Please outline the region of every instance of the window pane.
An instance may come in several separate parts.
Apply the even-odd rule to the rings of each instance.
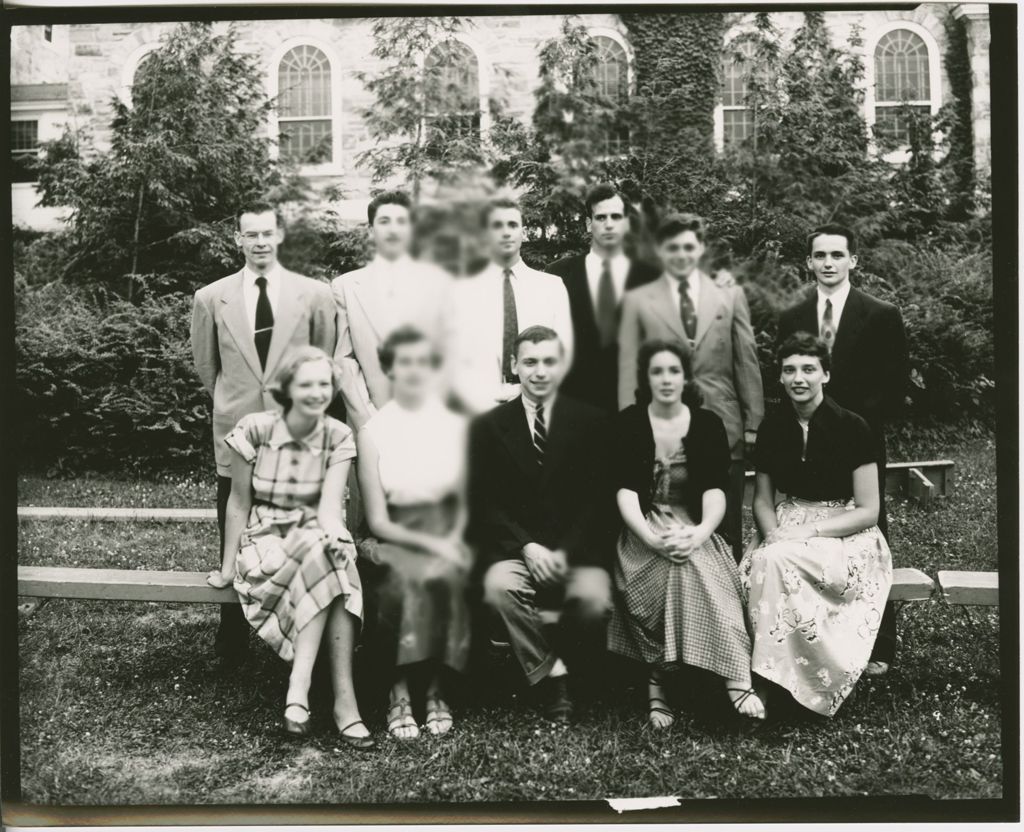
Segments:
[[[930,115],[930,106],[880,106],[876,108],[876,120],[874,128],[876,135],[893,139],[904,145],[909,144],[910,138],[912,114]]]
[[[724,106],[743,106],[749,91],[749,86],[747,80],[747,75],[750,70],[750,63],[746,60],[742,60],[735,52],[749,59],[753,57],[754,48],[751,42],[747,41],[733,47],[732,54],[727,55],[723,62],[723,81],[722,102]]]
[[[313,164],[330,162],[333,157],[331,119],[320,119],[318,120],[292,120],[279,122],[279,148],[281,158],[293,162],[303,164]]]
[[[910,30],[898,29],[887,33],[880,40],[875,51],[876,96],[877,102],[921,101],[930,99],[930,79],[927,47],[922,38]]]
[[[279,65],[278,110],[280,118],[306,118],[332,115],[330,61],[321,50],[309,45],[302,45],[294,48],[284,55]]]
[[[472,49],[458,41],[450,41],[434,47],[426,57],[425,65],[429,73],[428,80],[431,86],[431,105],[434,112],[427,119],[427,129],[426,142],[440,152],[444,151],[443,146],[446,140],[478,140],[480,132],[480,88],[478,59]]]
[[[29,169],[29,162],[37,158],[38,142],[38,121],[11,121],[11,182],[34,182],[38,180],[35,172]]]
[[[748,108],[723,110],[724,143],[728,145],[740,143],[752,135],[754,122],[753,111]]]
[[[610,129],[604,133],[602,139],[601,155],[610,156],[617,156],[627,154],[630,148],[630,143],[629,130],[624,127]]]
[[[593,68],[593,78],[596,85],[598,95],[616,102],[624,100],[628,94],[628,71],[627,56],[622,46],[610,37],[597,36],[593,38],[596,47],[595,55],[596,59]]]

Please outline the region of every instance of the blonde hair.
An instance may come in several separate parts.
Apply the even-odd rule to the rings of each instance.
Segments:
[[[288,392],[290,386],[299,369],[303,364],[319,361],[325,361],[330,368],[333,394],[337,395],[341,388],[342,371],[330,356],[318,347],[310,345],[297,348],[287,354],[272,384],[268,386],[268,390],[276,402],[284,408],[286,414],[292,406],[292,400]]]

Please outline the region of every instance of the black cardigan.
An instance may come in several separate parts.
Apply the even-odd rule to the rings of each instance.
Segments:
[[[728,493],[731,456],[725,428],[720,418],[709,410],[692,407],[690,429],[683,441],[689,475],[684,506],[694,522],[700,522],[702,514],[702,502],[704,491],[718,488]],[[641,509],[645,515],[651,510],[654,481],[655,443],[646,405],[633,404],[619,413],[615,424],[615,488],[635,491],[638,495]]]

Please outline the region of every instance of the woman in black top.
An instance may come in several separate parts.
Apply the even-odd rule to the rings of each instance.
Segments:
[[[892,555],[877,526],[879,495],[875,451],[870,430],[861,417],[836,405],[822,390],[829,380],[830,354],[823,340],[807,333],[796,333],[778,351],[782,383],[790,401],[762,421],[755,451],[757,478],[753,510],[763,541],[739,564],[754,641],[752,671],[788,690],[798,703],[821,715],[833,716],[867,665],[892,580]],[[784,498],[776,507],[775,491],[783,492]]]
[[[682,665],[699,667],[722,677],[736,711],[745,717],[764,718],[764,705],[751,688],[750,661],[751,644],[744,620],[738,571],[729,546],[714,531],[724,516],[730,454],[725,428],[717,415],[700,408],[701,396],[692,378],[690,352],[677,342],[649,341],[639,350],[637,403],[618,414],[616,435],[617,501],[625,527],[618,542],[615,570],[616,603],[609,631],[609,650],[645,662],[649,667],[649,722],[656,728],[667,728],[675,720],[662,692],[663,673]]]

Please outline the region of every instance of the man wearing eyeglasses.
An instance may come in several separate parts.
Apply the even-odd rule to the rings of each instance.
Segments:
[[[723,419],[731,449],[730,482],[725,519],[718,531],[730,541],[737,563],[742,555],[742,506],[744,490],[744,457],[751,453],[764,412],[763,387],[748,305],[743,290],[727,272],[712,278],[698,267],[705,250],[705,226],[702,218],[689,214],[670,214],[661,221],[655,233],[658,255],[665,270],[661,278],[625,293],[619,335],[619,408],[635,403],[637,353],[642,343],[652,338],[677,340],[692,350],[694,378],[705,400],[703,405]]]
[[[195,294],[191,327],[191,343],[196,371],[213,401],[213,433],[217,475],[217,516],[223,550],[225,514],[231,488],[230,451],[223,439],[244,415],[278,408],[268,390],[283,357],[294,348],[313,344],[332,356],[337,341],[336,308],[328,285],[287,270],[279,264],[276,253],[285,236],[282,219],[273,206],[262,202],[244,205],[236,215],[235,241],[245,257],[243,269],[199,289]],[[215,641],[215,653],[233,664],[244,656],[249,628],[238,604],[226,604],[221,606],[221,621]]]

